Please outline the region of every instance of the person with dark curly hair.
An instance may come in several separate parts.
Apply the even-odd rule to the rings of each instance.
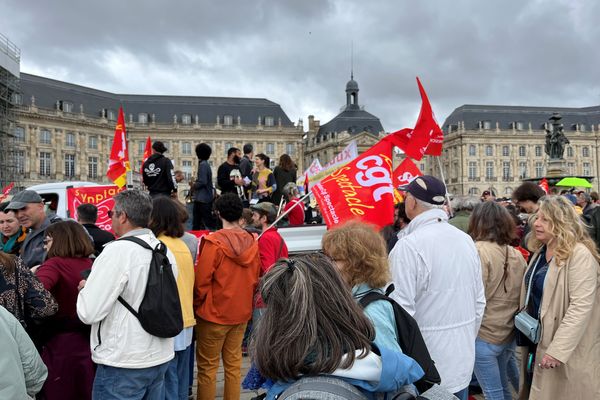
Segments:
[[[255,236],[242,228],[239,223],[242,216],[243,206],[241,199],[234,193],[225,193],[215,201],[215,208],[224,228],[203,237],[197,261],[194,294],[194,308],[197,319],[197,346],[196,350],[198,381],[197,388],[199,400],[207,400],[216,398],[216,378],[221,356],[225,369],[224,399],[236,399],[240,398],[242,353],[241,347],[247,323],[252,314],[253,298],[258,283],[261,266],[258,243]]]
[[[195,151],[199,161],[197,177],[196,181],[192,184],[193,198],[194,203],[193,210],[193,217],[192,230],[198,230],[207,229],[212,230],[216,230],[216,220],[213,214],[213,203],[215,191],[212,178],[212,171],[208,161],[212,153],[211,147],[205,143],[201,143],[196,146]]]

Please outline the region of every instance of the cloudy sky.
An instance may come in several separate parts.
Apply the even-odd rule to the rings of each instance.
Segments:
[[[336,115],[345,103],[345,85],[349,78],[352,46],[354,50],[354,76],[360,87],[359,102],[379,118],[387,132],[413,126],[421,104],[414,76],[422,79],[440,123],[457,107],[464,104],[486,104],[581,107],[600,104],[600,0],[456,0],[450,1],[366,0],[220,0],[124,1],[0,0],[0,32],[21,48],[21,71],[118,93],[246,97],[265,97],[280,104],[293,122],[314,114],[323,124]]]

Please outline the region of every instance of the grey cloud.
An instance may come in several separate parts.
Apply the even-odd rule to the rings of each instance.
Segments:
[[[0,0],[0,31],[22,48],[22,70],[114,92],[265,97],[281,104],[293,121],[313,113],[323,123],[336,114],[345,101],[345,84],[350,74],[350,46],[353,41],[355,78],[361,89],[359,99],[390,131],[413,125],[421,104],[414,76],[421,77],[440,123],[455,108],[465,103],[564,106],[586,106],[600,104],[597,44],[600,38],[600,28],[596,20],[600,12],[600,2],[592,0],[506,1],[371,1],[315,0],[195,1],[191,0],[130,2],[111,0],[101,2],[33,1]]]

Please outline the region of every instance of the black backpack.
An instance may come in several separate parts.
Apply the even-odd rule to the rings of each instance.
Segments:
[[[381,300],[387,301],[393,305],[395,322],[398,334],[398,342],[404,354],[415,360],[422,368],[425,374],[420,380],[414,383],[421,394],[434,385],[441,383],[441,378],[430,355],[416,320],[397,303],[388,296],[395,288],[391,284],[385,295],[374,291],[368,293],[358,301],[363,309],[373,302]]]
[[[170,338],[179,334],[183,329],[183,318],[176,280],[173,273],[171,264],[167,257],[167,248],[161,241],[154,249],[143,240],[132,236],[117,239],[131,241],[153,252],[144,296],[137,312],[119,295],[118,301],[132,313],[139,321],[145,331],[154,336],[162,338]]]

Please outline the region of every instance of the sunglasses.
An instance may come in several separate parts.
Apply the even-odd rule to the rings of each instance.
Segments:
[[[116,211],[110,210],[107,213],[108,217],[110,218],[114,217],[112,216],[117,214],[117,212]]]

